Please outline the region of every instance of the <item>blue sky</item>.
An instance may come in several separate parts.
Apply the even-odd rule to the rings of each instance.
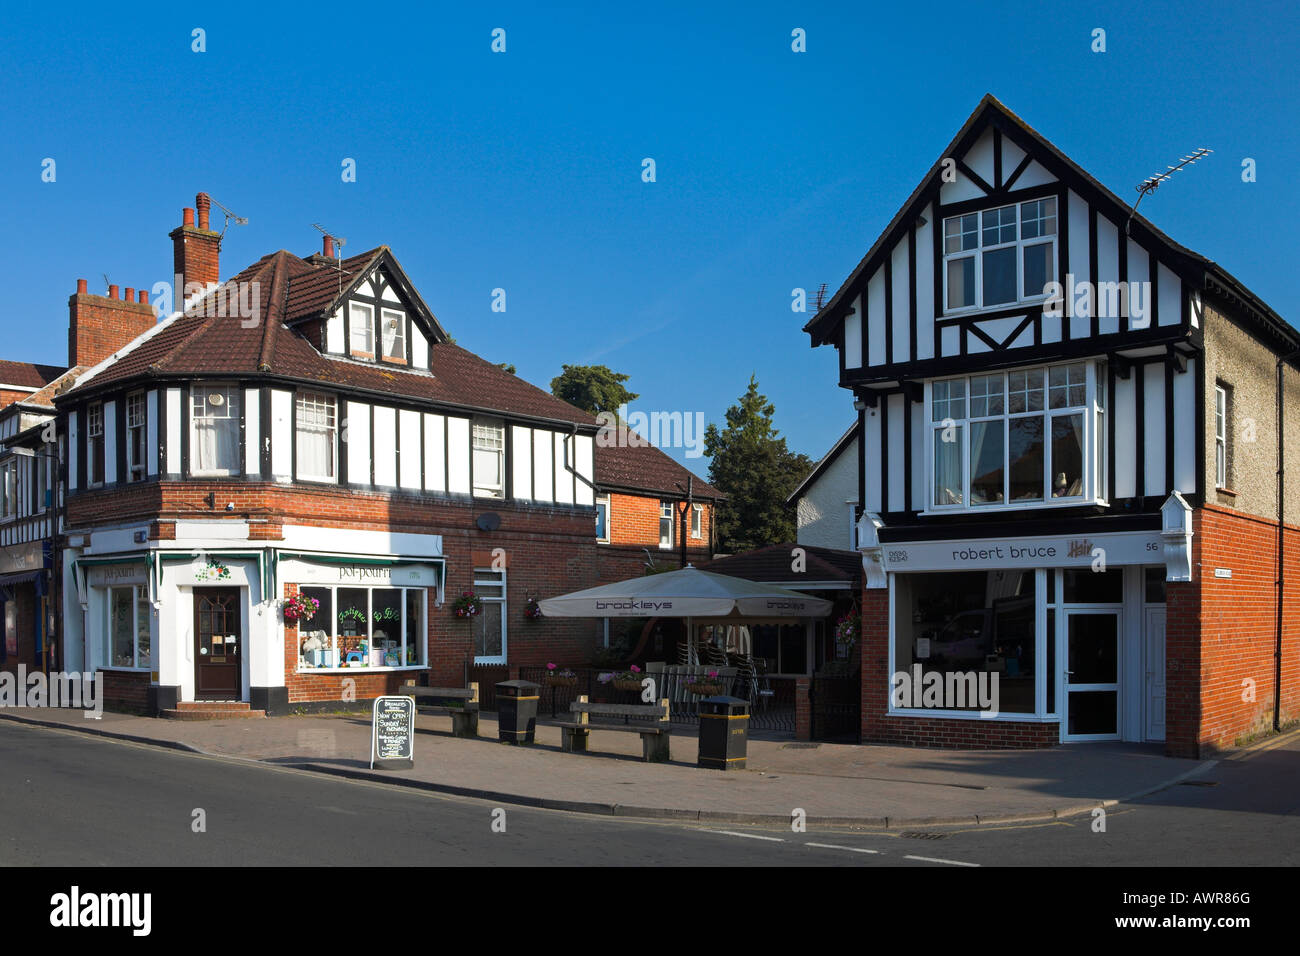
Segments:
[[[1143,202],[1142,211],[1178,241],[1219,262],[1295,325],[1300,314],[1292,257],[1300,244],[1300,97],[1293,74],[1300,38],[1292,4],[1232,8],[1196,1],[1176,4],[899,4],[618,4],[537,9],[537,4],[429,5],[141,6],[9,5],[0,14],[2,260],[9,297],[0,325],[4,358],[56,364],[66,360],[66,302],[78,277],[142,288],[171,278],[170,231],[201,189],[251,221],[229,229],[222,248],[223,278],[279,247],[304,255],[319,247],[315,221],[348,238],[347,254],[387,242],[456,341],[545,388],[563,363],[603,363],[629,375],[642,409],[697,412],[716,422],[756,374],[792,447],[817,459],[851,421],[851,398],[837,387],[834,349],[812,350],[790,305],[792,287],[839,286],[986,91],[994,94],[1119,195],[1198,145],[1216,152]],[[491,30],[506,29],[506,53],[491,53]],[[807,53],[791,52],[792,29],[806,30]],[[1242,158],[1256,160],[1257,182],[1241,182]],[[506,289],[507,312],[491,312],[492,289]],[[1106,29],[1106,53],[1091,52],[1093,28]],[[657,182],[642,183],[642,158],[655,159]],[[357,182],[341,181],[343,158],[356,159]],[[56,159],[57,181],[41,182],[43,158]],[[207,52],[191,52],[193,28],[205,29]],[[703,475],[706,459],[686,460]]]

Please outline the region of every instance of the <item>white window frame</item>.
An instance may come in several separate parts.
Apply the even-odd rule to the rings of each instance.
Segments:
[[[189,463],[191,475],[201,477],[222,477],[242,474],[243,462],[237,448],[234,453],[230,466],[225,468],[200,469],[195,465],[198,448],[195,431],[197,422],[210,419],[228,421],[235,420],[237,429],[242,426],[243,404],[242,388],[235,382],[216,381],[195,383],[189,387],[189,424],[190,434]],[[203,408],[210,408],[208,395],[220,392],[223,396],[221,407],[227,414],[199,416],[195,414],[196,400],[201,400]],[[231,408],[237,408],[237,414],[230,414]]]
[[[1215,384],[1215,411],[1214,415],[1215,435],[1215,450],[1216,488],[1223,489],[1227,488],[1227,391],[1224,386]]]
[[[501,653],[497,655],[479,655],[475,646],[474,664],[505,664],[508,660],[508,597],[507,572],[504,568],[499,570],[488,568],[474,568],[474,592],[484,604],[499,604],[501,608]],[[484,596],[479,589],[483,587],[500,588],[500,596]],[[499,579],[494,576],[499,575]]]
[[[301,651],[297,673],[305,674],[342,672],[346,673],[367,672],[386,672],[427,669],[428,637],[428,594],[431,588],[356,584],[320,584],[309,582],[296,582],[301,596],[305,589],[331,592],[331,608],[336,620],[331,621],[327,636],[329,644],[327,649],[334,654],[335,667],[301,667]],[[403,663],[393,666],[340,667],[337,627],[338,593],[340,589],[367,591],[366,609],[368,620],[368,647],[373,647],[374,619],[373,591],[378,590],[395,590],[401,592],[400,602],[403,612],[403,631],[399,644],[399,658]],[[420,620],[411,623],[408,613],[409,595],[411,591],[419,592]],[[314,626],[314,621],[299,621],[299,647],[307,632],[322,629]],[[417,663],[407,665],[407,651],[413,642],[418,648]]]
[[[505,498],[505,426],[502,422],[476,421],[471,424],[471,450],[473,465],[473,496],[500,499]],[[495,484],[489,484],[480,479],[484,471],[477,464],[480,455],[496,457],[496,468],[498,480]]]
[[[38,450],[31,460],[31,469],[32,479],[35,489],[32,506],[33,514],[43,514],[47,511],[46,498],[46,493],[49,489],[49,451]]]
[[[0,520],[8,521],[17,517],[18,509],[18,469],[16,459],[12,458],[0,465]]]
[[[692,511],[690,523],[690,537],[697,540],[702,538],[703,510],[703,505],[699,504],[692,504]]]
[[[141,662],[139,639],[141,604],[149,608],[145,585],[115,585],[102,588],[104,606],[103,611],[103,631],[101,645],[101,653],[103,657],[101,668],[118,671],[146,672],[151,670],[155,643],[151,627],[149,656],[147,660]],[[113,592],[131,590],[132,620],[131,624],[132,644],[132,657],[135,662],[133,666],[114,664],[112,627],[113,621]]]
[[[338,403],[336,397],[330,394],[312,391],[299,391],[295,396],[295,475],[300,480],[330,483],[337,483],[339,467],[338,424]],[[330,439],[330,474],[313,474],[303,470],[299,454],[303,446],[302,433],[328,434]],[[317,409],[325,410],[326,424],[303,424],[306,413]]]
[[[1048,260],[1051,267],[1047,282],[1057,280],[1057,243],[1059,239],[1061,221],[1060,198],[1054,194],[990,207],[943,218],[940,228],[943,315],[963,314],[1000,309],[1012,309],[1022,305],[1039,303],[1046,299],[1046,292],[1027,296],[1024,292],[1024,255],[1027,248],[1040,245],[1049,245]],[[992,252],[1010,248],[1016,248],[1016,297],[1006,302],[985,304],[983,285],[983,257],[985,252]],[[949,307],[949,262],[973,257],[974,265],[974,304]],[[1051,199],[1055,205],[1053,233],[1024,238],[1025,206]],[[984,244],[985,217],[989,214],[1013,207],[1016,211],[1014,240]],[[976,217],[975,247],[948,252],[948,224],[972,215]]]
[[[659,549],[664,550],[672,550],[675,542],[675,532],[676,516],[673,502],[661,500],[659,512]],[[664,519],[668,520],[668,534],[666,542],[663,532]]]
[[[596,497],[595,505],[598,515],[603,506],[605,518],[603,538],[597,531],[597,541],[600,543],[609,543],[611,539],[611,529],[610,525],[611,517],[611,500],[609,496]],[[597,527],[599,530],[600,524],[598,519]]]
[[[349,355],[372,359],[376,356],[375,325],[375,311],[373,306],[364,303],[352,302],[349,306],[349,321],[347,351]],[[365,340],[367,347],[363,349],[356,348],[356,339],[359,331],[364,331]]]
[[[975,373],[926,381],[924,390],[925,440],[925,505],[922,514],[999,512],[1059,508],[1106,503],[1107,483],[1104,475],[1106,434],[1103,373],[1104,362],[1093,359],[1014,368],[997,373],[1003,376],[1004,412],[999,416],[971,416],[970,380],[990,373]],[[1049,455],[1044,454],[1043,499],[1009,501],[1006,492],[1001,503],[971,504],[970,486],[971,478],[970,447],[972,423],[1000,419],[1004,422],[1003,437],[1004,460],[1009,454],[1008,422],[1013,418],[1041,417],[1044,421],[1044,449],[1050,446],[1052,418],[1064,415],[1081,415],[1083,423],[1083,479],[1079,496],[1052,497],[1053,466]],[[962,502],[942,505],[935,503],[936,480],[935,441],[944,424],[933,420],[933,392],[935,383],[961,380],[965,389],[963,417],[951,419],[960,433],[961,471],[963,477]],[[1018,372],[1040,372],[1043,376],[1043,410],[1031,413],[1010,413],[1009,408],[1008,376]],[[1051,408],[1050,369],[1083,364],[1086,374],[1084,404]],[[1004,492],[1009,488],[1009,467],[1003,467]]]
[[[379,344],[380,348],[379,357],[383,362],[406,364],[407,360],[406,317],[404,312],[396,310],[384,308],[381,313]],[[396,330],[390,342],[387,335],[386,328],[390,320],[396,320]],[[397,354],[389,355],[389,344],[398,347]]]
[[[126,396],[126,442],[127,482],[135,482],[143,480],[146,473],[147,443],[147,414],[146,397],[144,392],[132,392]],[[136,443],[134,439],[138,433],[141,438],[139,445],[139,454],[142,460],[136,461]]]

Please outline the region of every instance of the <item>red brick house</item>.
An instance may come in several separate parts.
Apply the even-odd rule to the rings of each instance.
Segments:
[[[806,326],[814,346],[832,344],[840,354],[839,384],[852,393],[857,416],[857,546],[863,557],[862,739],[950,746],[1036,746],[1094,740],[1161,742],[1172,755],[1203,756],[1300,719],[1300,501],[1293,489],[1300,458],[1299,333],[1224,268],[1172,240],[990,95],[985,97],[826,306]],[[1001,688],[996,711],[970,699],[971,682]]]
[[[388,693],[419,671],[438,683],[460,683],[473,665],[533,666],[554,659],[584,659],[600,633],[596,622],[528,619],[523,611],[531,599],[597,584],[595,419],[453,344],[387,246],[339,259],[328,238],[322,254],[271,253],[219,285],[220,235],[209,228],[208,199],[201,193],[173,238],[175,271],[186,285],[186,308],[156,323],[147,305],[79,292],[72,300],[73,360],[89,366],[54,402],[66,441],[66,516],[62,555],[66,667],[103,671],[109,705],[170,712],[203,701],[224,701],[271,713]],[[475,617],[457,617],[452,606],[465,591],[474,591],[483,608]],[[294,613],[297,601],[316,602],[314,614]]]

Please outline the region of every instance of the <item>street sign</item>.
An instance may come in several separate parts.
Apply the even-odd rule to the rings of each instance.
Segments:
[[[373,705],[371,769],[408,769],[413,766],[413,755],[415,699],[408,696],[386,696],[376,698]]]

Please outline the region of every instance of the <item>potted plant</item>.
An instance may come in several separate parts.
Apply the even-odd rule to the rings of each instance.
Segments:
[[[555,663],[547,663],[546,685],[554,687],[576,687],[577,677],[575,672],[567,668],[559,669]]]
[[[717,670],[712,670],[705,675],[688,680],[686,687],[689,692],[702,696],[714,696],[723,693],[723,685]]]
[[[841,656],[848,656],[848,653],[857,642],[860,636],[861,624],[860,619],[856,614],[850,613],[840,618],[835,627],[835,639],[837,644],[841,649]]]
[[[524,608],[523,612],[525,619],[533,621],[539,620],[543,617],[543,613],[537,598],[529,598]]]
[[[452,611],[457,618],[468,618],[476,616],[482,611],[482,599],[470,590],[466,590],[452,603]]]
[[[311,621],[321,604],[318,600],[300,594],[284,600],[282,607],[283,616],[286,622]]]

